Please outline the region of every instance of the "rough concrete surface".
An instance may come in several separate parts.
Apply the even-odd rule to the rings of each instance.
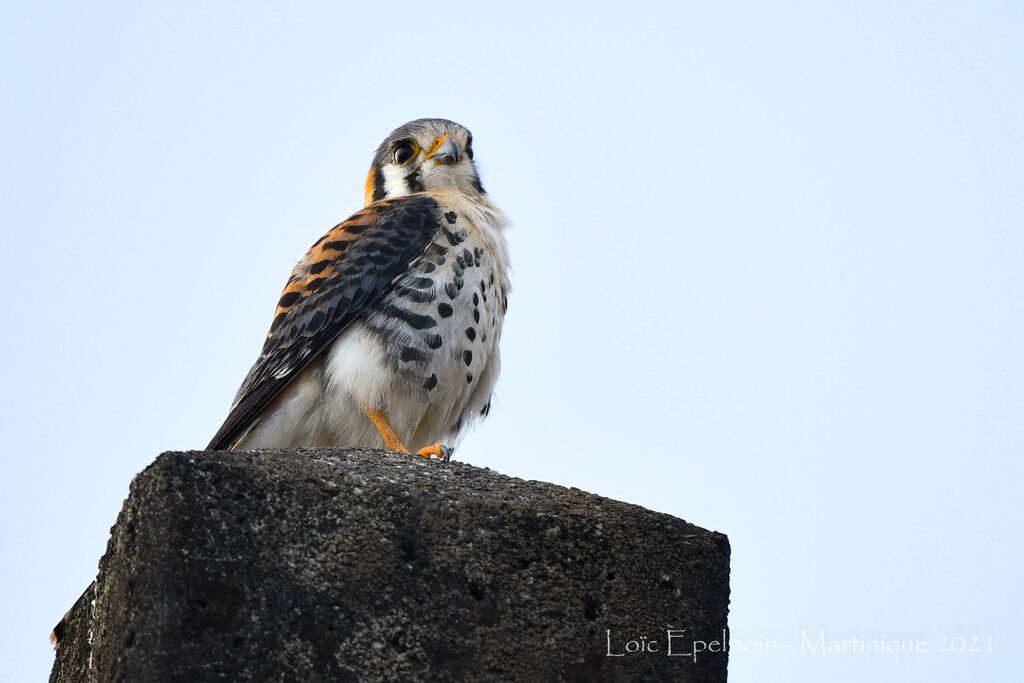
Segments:
[[[165,453],[136,478],[115,527],[95,585],[70,616],[50,681],[507,681],[582,680],[725,681],[727,654],[719,652],[727,621],[729,554],[728,539],[673,517],[573,489],[512,478],[462,463],[363,449],[313,449],[235,453]]]

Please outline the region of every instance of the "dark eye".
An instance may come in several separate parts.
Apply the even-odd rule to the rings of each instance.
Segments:
[[[408,142],[402,142],[397,145],[394,151],[394,160],[396,164],[403,165],[412,159],[415,155],[415,150],[412,144]]]

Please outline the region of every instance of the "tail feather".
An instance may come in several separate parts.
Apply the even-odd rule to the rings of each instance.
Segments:
[[[82,594],[60,620],[53,629],[50,635],[50,640],[55,651],[58,651],[66,633],[68,622],[71,616],[84,602],[87,596],[96,586],[94,581]]]

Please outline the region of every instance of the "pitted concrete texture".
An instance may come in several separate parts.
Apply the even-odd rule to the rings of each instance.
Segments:
[[[722,681],[726,680],[729,546],[725,536],[646,509],[551,484],[517,479],[461,463],[365,449],[301,449],[280,451],[165,453],[136,478],[115,526],[95,584],[70,616],[50,681],[603,681]]]

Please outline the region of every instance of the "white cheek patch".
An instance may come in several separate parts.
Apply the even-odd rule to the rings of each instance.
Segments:
[[[404,167],[398,167],[391,164],[387,164],[382,167],[382,172],[384,179],[384,189],[386,197],[394,197],[405,196],[411,193],[405,178],[407,172]]]

